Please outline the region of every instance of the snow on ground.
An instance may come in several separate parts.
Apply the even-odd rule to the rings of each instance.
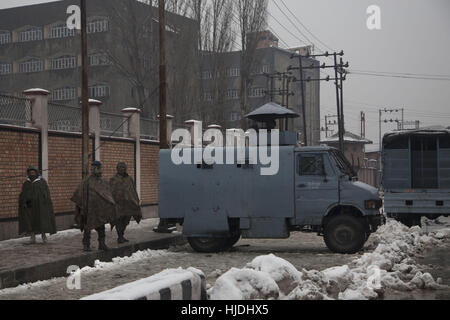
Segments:
[[[81,234],[81,231],[78,229],[72,229],[68,230],[60,231],[53,235],[47,235],[48,241],[62,240],[76,236]],[[127,230],[144,229],[150,229],[158,224],[159,219],[153,219],[148,219],[142,220],[139,225],[134,221],[130,222],[130,224],[127,228]],[[12,239],[8,240],[0,241],[0,248],[11,247],[17,245],[22,245],[27,243],[30,241],[30,237],[21,237],[23,238]],[[37,235],[37,241],[40,241],[40,235]],[[106,226],[108,231],[109,225]]]
[[[89,273],[99,271],[99,272],[104,271],[115,269],[122,269],[129,265],[145,259],[161,257],[171,255],[176,255],[177,253],[170,252],[167,250],[146,250],[136,252],[129,257],[117,257],[112,259],[112,262],[103,262],[96,260],[93,267],[84,267],[79,270],[81,276]],[[57,278],[53,278],[48,280],[31,283],[23,284],[13,288],[8,288],[0,290],[0,295],[17,294],[34,288],[51,286],[66,278],[64,277]]]
[[[415,262],[413,257],[427,248],[438,244],[450,237],[450,227],[431,232],[427,234],[419,227],[409,228],[394,220],[389,219],[385,225],[381,226],[373,236],[375,240],[373,246],[373,251],[366,253],[348,265],[333,267],[321,271],[313,270],[298,270],[287,261],[273,255],[273,254],[257,257],[244,268],[240,269],[233,268],[218,278],[214,286],[207,291],[211,300],[234,299],[277,299],[300,300],[320,299],[363,300],[380,298],[387,288],[400,291],[411,291],[417,289],[439,289],[444,287],[440,284],[441,279],[434,280],[430,274],[421,272]]]

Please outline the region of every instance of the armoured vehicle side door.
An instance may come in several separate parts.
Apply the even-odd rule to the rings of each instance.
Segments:
[[[295,199],[296,225],[316,225],[321,223],[323,217],[331,206],[339,201],[338,191],[339,185],[337,174],[333,169],[330,161],[328,153],[320,153],[298,152],[295,156]]]

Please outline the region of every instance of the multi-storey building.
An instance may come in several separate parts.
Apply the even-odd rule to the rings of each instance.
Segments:
[[[119,112],[122,108],[132,106],[144,106],[144,116],[155,117],[158,95],[153,89],[158,86],[158,74],[157,70],[158,56],[158,13],[156,9],[135,0],[89,0],[87,6],[89,97],[103,101],[102,111]],[[22,90],[37,87],[51,91],[50,100],[55,103],[77,105],[81,96],[81,42],[80,31],[68,28],[66,21],[70,15],[66,12],[70,5],[79,5],[79,1],[67,0],[0,10],[0,94],[21,95]],[[167,13],[167,26],[168,56],[172,53],[178,42],[194,37],[189,43],[196,44],[195,35],[189,31],[196,26],[192,20],[176,15]],[[195,49],[194,45],[187,49]]]
[[[278,72],[282,73],[287,71],[289,67],[299,67],[299,58],[292,58],[292,54],[299,50],[286,50],[278,47],[278,40],[270,31],[263,31],[257,47],[252,70],[250,75],[251,83],[248,93],[246,112],[250,112],[268,102],[273,101],[295,111],[301,117],[289,121],[289,129],[303,134],[303,127],[301,93],[300,81],[289,83],[289,92],[294,95],[283,95],[283,76],[273,76],[271,81],[268,75],[273,75]],[[220,111],[215,118],[228,127],[240,127],[240,121],[242,117],[241,86],[241,67],[242,51],[236,51],[221,54],[217,57],[209,57],[206,53],[203,65],[203,88],[204,108],[210,110],[211,113]],[[309,145],[318,145],[320,141],[320,81],[316,81],[320,75],[319,69],[303,69],[304,79],[314,80],[309,82],[304,82],[305,104],[307,139]],[[302,57],[302,63],[304,67],[319,66],[319,61],[310,58]],[[299,70],[293,69],[290,77],[300,78]],[[286,80],[284,89],[287,93],[288,85]],[[220,106],[221,110],[213,110]]]

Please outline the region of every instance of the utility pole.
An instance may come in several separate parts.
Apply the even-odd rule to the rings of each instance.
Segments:
[[[361,127],[361,137],[365,138],[366,129],[366,125],[365,112],[361,111],[360,115]]]
[[[382,122],[387,123],[397,123],[398,126],[401,121],[402,123],[399,127],[403,128],[404,113],[404,109],[403,108],[391,109],[383,108],[385,109],[379,109],[379,167],[381,171],[381,162],[382,142]],[[383,120],[382,117],[383,113],[388,114],[397,113],[401,112],[401,116],[402,120],[398,119],[399,118],[393,119],[392,117],[389,119],[387,118]]]
[[[160,85],[160,113],[159,111],[160,119],[160,123],[159,127],[160,131],[160,149],[168,149],[169,147],[167,141],[167,125],[166,118],[167,114],[166,105],[166,91],[167,87],[166,80],[166,67],[165,44],[165,0],[159,0],[159,45],[160,65],[159,69]]]
[[[307,137],[306,116],[306,110],[305,99],[304,88],[303,73],[303,69],[302,56],[300,55],[298,56],[299,62],[299,73],[300,77],[301,97],[302,114],[303,128],[303,136],[304,146],[308,145],[307,141]]]
[[[159,127],[160,131],[159,133],[160,139],[160,149],[168,149],[169,147],[167,139],[167,124],[166,120],[167,116],[166,103],[166,91],[167,87],[166,80],[166,67],[165,44],[165,0],[159,0],[159,43],[160,65],[159,69],[160,83],[160,111],[159,109],[160,123]],[[176,227],[172,225],[169,225],[169,220],[160,218],[159,223],[157,227],[153,229],[154,232],[163,233],[170,233],[176,229]]]
[[[343,83],[346,79],[346,71],[342,68],[348,67],[348,63],[345,65],[342,64],[338,65],[337,60],[337,56],[343,56],[344,52],[342,51],[338,53],[335,52],[331,54],[327,52],[323,54],[319,54],[313,55],[308,54],[304,57],[306,58],[327,57],[333,54],[334,58],[334,65],[327,65],[324,63],[318,66],[313,65],[304,67],[302,64],[302,56],[298,54],[292,54],[291,59],[298,55],[299,59],[299,68],[290,66],[288,70],[300,69],[300,79],[302,91],[302,102],[304,106],[304,93],[303,82],[318,81],[327,81],[334,80],[336,87],[337,112],[339,127],[339,147],[342,152],[344,151],[343,135],[344,133],[343,119],[342,114],[343,112],[341,100],[343,96],[343,85],[341,85],[341,91],[339,91],[339,80]],[[334,68],[335,72],[335,76],[332,80],[329,75],[326,78],[312,79],[308,77],[304,80],[303,74],[303,70],[308,69],[324,69],[326,68]],[[306,118],[304,114],[304,122],[305,132],[306,134]],[[341,77],[338,77],[338,69],[342,72]],[[304,113],[305,113],[305,108],[303,108]],[[294,82],[298,82],[295,79]]]
[[[339,85],[340,89],[340,101],[341,115],[341,119],[342,131],[344,135],[345,133],[345,126],[344,107],[343,87],[343,82],[346,72],[344,68],[349,66],[348,61],[346,65],[344,65],[343,60],[341,55],[339,66],[339,70],[340,78],[339,76],[340,81]]]
[[[82,64],[82,102],[81,100],[82,108],[82,175],[83,179],[87,177],[89,173],[89,114],[88,87],[87,44],[87,32],[86,28],[87,24],[87,15],[86,10],[87,12],[86,0],[81,0],[81,24]]]
[[[337,54],[335,51],[333,54],[334,58],[334,62],[335,68],[334,66],[336,80],[335,81],[336,92],[337,108],[337,113],[339,120],[339,128],[338,132],[339,138],[339,148],[343,153],[344,151],[344,145],[343,134],[344,136],[342,121],[342,116],[340,104],[340,96],[338,78]]]
[[[338,118],[337,115],[326,115],[325,118],[325,126],[321,131],[325,132],[326,138],[328,138],[328,132],[332,132],[334,131],[330,129],[330,126],[334,126],[339,124],[338,123],[336,120],[331,120],[329,119]]]

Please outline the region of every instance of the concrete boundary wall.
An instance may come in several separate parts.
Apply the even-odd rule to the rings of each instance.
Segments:
[[[64,230],[69,228],[74,224],[73,217],[74,205],[70,200],[71,195],[81,180],[81,133],[76,133],[48,130],[48,91],[41,89],[32,89],[24,91],[31,101],[32,117],[28,127],[24,127],[8,125],[0,125],[0,180],[4,188],[0,194],[0,241],[19,237],[18,230],[18,199],[22,185],[26,178],[26,168],[31,165],[38,167],[42,175],[48,181],[56,217],[58,230]],[[94,100],[90,100],[90,144],[91,160],[100,160],[105,166],[104,178],[108,180],[114,175],[117,162],[127,162],[130,176],[135,180],[142,204],[149,217],[157,217],[157,211],[152,208],[158,204],[158,163],[159,141],[140,140],[140,113],[138,109],[127,108],[123,110],[124,115],[128,117],[127,130],[124,137],[100,136],[100,114],[101,102]]]

